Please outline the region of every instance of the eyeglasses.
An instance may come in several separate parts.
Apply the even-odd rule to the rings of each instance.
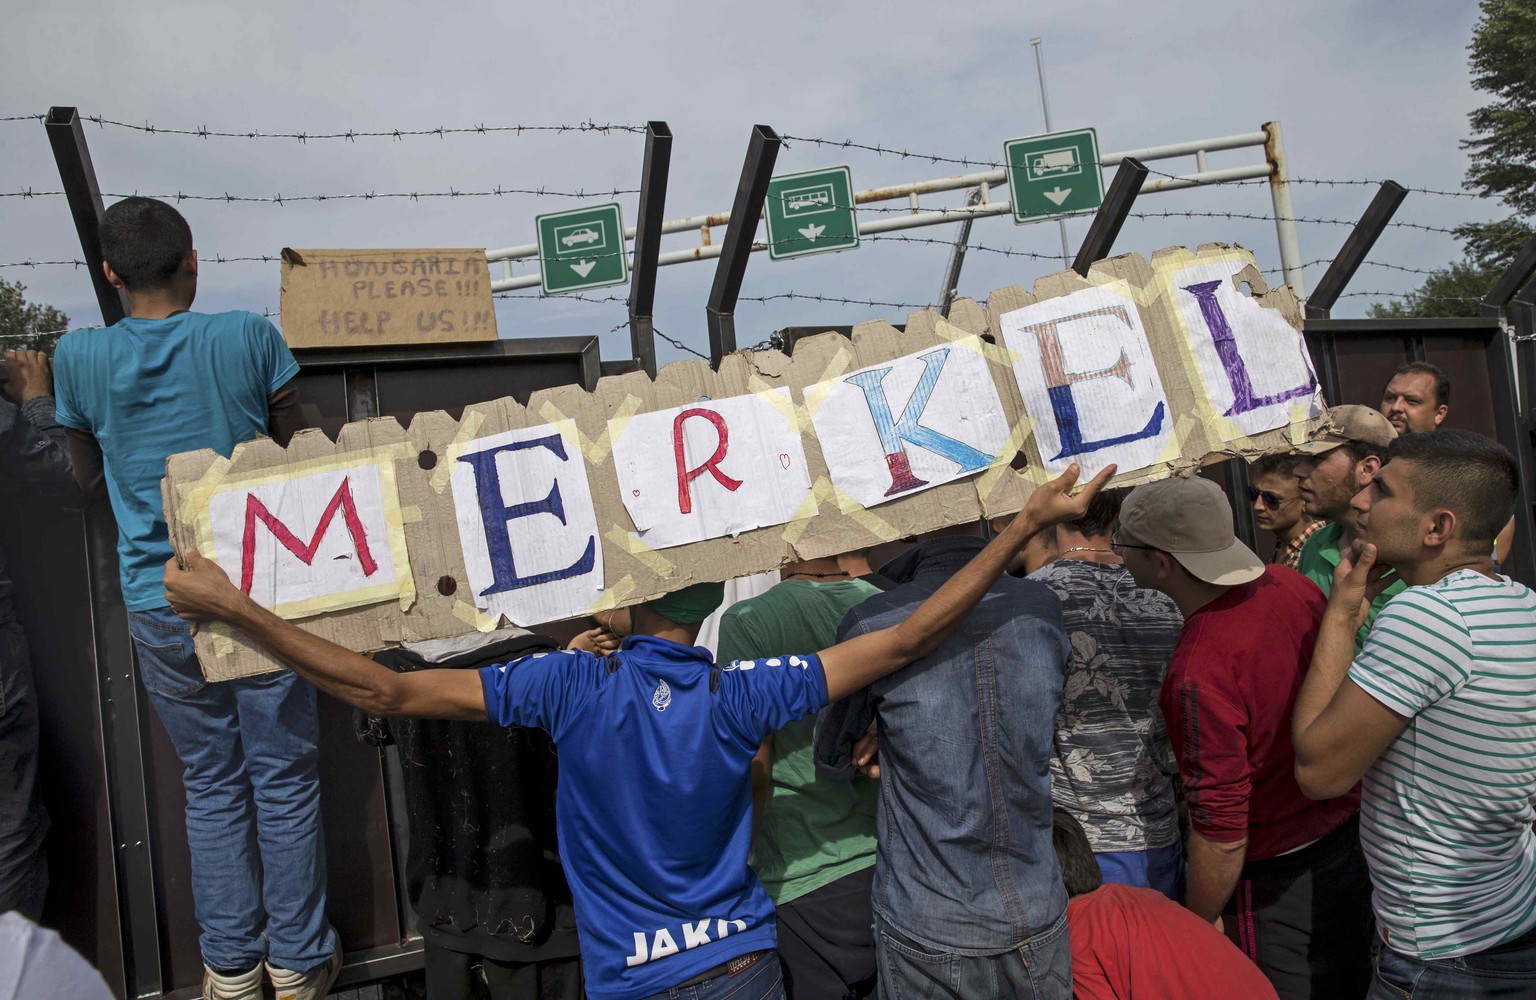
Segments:
[[[1151,551],[1159,551],[1156,547],[1123,542],[1117,529],[1111,536],[1110,546],[1113,552],[1118,555],[1125,549],[1139,549]]]
[[[1283,499],[1273,491],[1261,490],[1250,485],[1247,490],[1250,502],[1262,500],[1264,507],[1269,510],[1277,510],[1287,504],[1301,499],[1300,495]]]

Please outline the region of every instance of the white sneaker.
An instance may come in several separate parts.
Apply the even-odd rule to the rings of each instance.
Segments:
[[[338,976],[342,966],[342,955],[339,944],[326,963],[303,974],[277,968],[267,962],[266,970],[274,986],[276,1000],[321,1000],[328,995],[330,988]]]
[[[205,965],[205,970],[202,987],[202,997],[206,1000],[262,1000],[262,966],[258,964],[247,972],[233,975],[222,974]]]

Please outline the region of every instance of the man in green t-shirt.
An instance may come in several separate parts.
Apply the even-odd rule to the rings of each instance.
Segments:
[[[789,1000],[860,1000],[874,995],[876,968],[870,888],[876,851],[877,785],[862,776],[847,783],[816,778],[812,752],[815,716],[789,724],[766,742],[753,763],[754,835],[751,866],[777,907],[779,952]],[[792,563],[782,570],[782,581],[766,592],[731,606],[721,617],[717,663],[752,660],[793,650],[825,648],[834,643],[838,624],[849,610],[880,590],[873,585],[847,576],[833,558]]]
[[[1329,408],[1329,426],[1295,450],[1301,457],[1295,468],[1306,515],[1327,520],[1327,525],[1313,532],[1299,555],[1296,569],[1319,586],[1326,597],[1331,591],[1334,570],[1340,562],[1341,549],[1353,550],[1358,534],[1351,499],[1372,482],[1397,434],[1389,420],[1371,407],[1349,404]],[[1360,650],[1376,616],[1387,601],[1407,587],[1398,579],[1374,599],[1355,639],[1356,652]]]

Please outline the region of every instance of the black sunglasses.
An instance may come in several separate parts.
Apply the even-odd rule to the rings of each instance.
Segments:
[[[1159,551],[1156,547],[1122,542],[1118,529],[1111,536],[1110,546],[1113,552],[1118,555],[1124,549],[1141,549],[1151,551]]]
[[[1267,510],[1276,510],[1288,503],[1301,499],[1300,495],[1283,499],[1272,491],[1264,490],[1249,485],[1247,490],[1250,501],[1261,500]]]

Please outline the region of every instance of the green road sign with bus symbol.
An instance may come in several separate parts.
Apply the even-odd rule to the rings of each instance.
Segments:
[[[1103,199],[1103,183],[1095,128],[1033,136],[1010,140],[1004,146],[1013,215],[1016,223],[1034,222],[1097,210]]]
[[[765,203],[770,258],[777,260],[818,253],[854,249],[860,244],[849,166],[832,168],[775,177],[770,181]]]
[[[629,280],[625,235],[619,203],[608,204],[543,215],[536,217],[542,290],[546,295],[570,292],[623,283]]]

